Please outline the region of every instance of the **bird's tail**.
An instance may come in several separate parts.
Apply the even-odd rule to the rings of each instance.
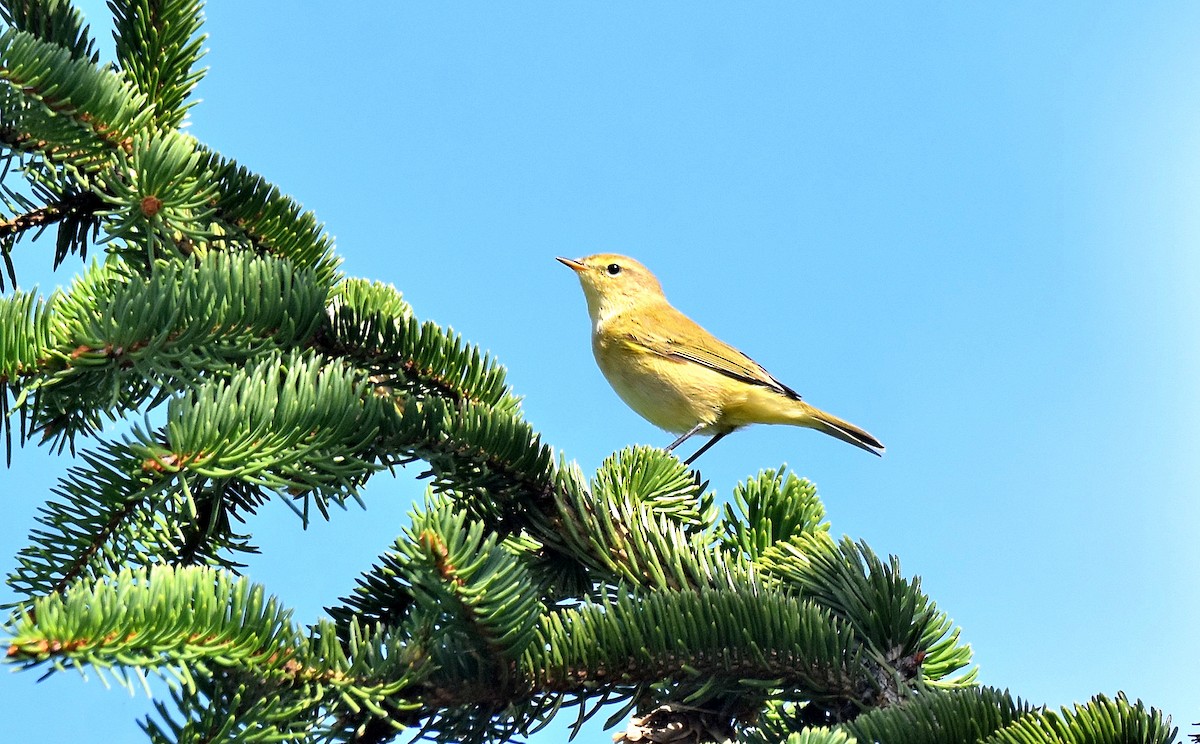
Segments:
[[[885,452],[884,445],[863,429],[814,407],[802,401],[796,401],[794,418],[790,423],[815,429],[880,456]]]

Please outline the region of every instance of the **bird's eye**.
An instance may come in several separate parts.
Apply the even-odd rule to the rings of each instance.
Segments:
[[[609,264],[606,268],[607,273],[612,276],[618,275],[622,269],[620,265],[613,263],[614,264]]]

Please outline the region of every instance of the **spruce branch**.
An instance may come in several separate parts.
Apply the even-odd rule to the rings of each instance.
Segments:
[[[515,414],[471,402],[452,403],[436,397],[404,397],[382,432],[381,445],[403,460],[424,460],[430,467],[422,476],[431,477],[434,490],[462,492],[478,509],[485,509],[483,502],[489,499],[498,503],[498,510],[523,525],[534,525],[536,518],[554,510],[554,499],[565,490],[581,493],[584,485],[571,477],[574,473],[555,466],[552,453],[528,423]],[[536,534],[552,539],[557,535],[556,524],[538,526]]]
[[[274,690],[268,690],[229,674],[216,673],[197,680],[196,690],[185,691],[177,687],[168,691],[169,702],[160,700],[154,702],[157,718],[149,716],[138,723],[152,744],[207,744],[220,741],[271,744],[278,742],[299,742],[312,739],[317,708],[311,699]]]
[[[116,153],[113,167],[96,174],[96,187],[106,193],[112,205],[106,215],[105,226],[108,241],[116,241],[117,250],[134,264],[141,263],[149,269],[157,259],[173,255],[190,256],[198,244],[204,244],[221,237],[212,221],[218,185],[207,180],[207,175],[199,166],[202,156],[194,139],[174,131],[135,134],[128,150]]]
[[[970,663],[970,646],[958,645],[958,630],[920,589],[919,578],[911,580],[902,577],[898,560],[893,556],[886,565],[863,543],[856,543],[847,538],[835,543],[825,532],[802,533],[789,540],[779,542],[767,549],[757,564],[768,576],[775,577],[846,619],[877,664],[879,705],[891,704],[908,695],[911,686],[928,683],[949,686],[971,685],[977,673],[973,670],[955,679],[949,675]]]
[[[333,252],[333,241],[311,211],[305,211],[299,203],[282,193],[277,187],[238,163],[200,146],[202,157],[197,166],[201,182],[216,184],[218,192],[212,205],[221,221],[231,230],[231,234],[243,236],[257,253],[289,258],[296,265],[314,270],[319,280],[331,284],[337,279],[340,260]]]
[[[190,507],[194,507],[194,512],[173,526],[177,537],[168,554],[163,556],[167,563],[178,566],[207,565],[236,570],[244,567],[232,555],[258,553],[259,549],[248,541],[249,535],[236,532],[234,521],[245,522],[245,515],[253,513],[267,501],[268,495],[263,489],[232,479],[195,479],[195,481],[181,481],[181,486],[186,488]]]
[[[320,324],[328,290],[309,273],[288,264],[243,254],[213,254],[190,264],[163,264],[147,279],[116,264],[94,265],[66,291],[56,293],[32,315],[23,294],[0,300],[0,318],[11,317],[13,334],[0,350],[0,385],[8,384],[9,394],[28,402],[30,434],[40,430],[45,436],[72,443],[76,434],[93,432],[103,420],[148,405],[152,407],[169,395],[212,377],[227,375],[248,359],[269,349],[300,346]]]
[[[228,556],[257,551],[237,532],[233,523],[260,506],[265,498],[261,491],[236,482],[168,476],[145,468],[145,461],[125,443],[108,443],[98,450],[82,452],[83,465],[70,469],[52,492],[59,498],[42,507],[30,544],[17,555],[17,568],[9,575],[8,584],[27,599],[61,593],[78,580],[96,581],[127,565],[169,564],[174,565],[203,564],[234,568],[239,565]]]
[[[1042,741],[1066,744],[1171,744],[1179,731],[1162,712],[1144,705],[1140,700],[1131,703],[1122,692],[1115,699],[1102,695],[1095,696],[1085,703],[1062,708],[1060,712],[1049,710],[1026,716],[1000,729],[983,741],[987,744],[1020,744],[1031,741]]]
[[[442,740],[476,740],[532,730],[550,713],[572,700],[581,707],[581,722],[599,710],[582,713],[586,700],[600,704],[645,696],[650,687],[672,679],[694,701],[712,701],[717,690],[710,680],[721,680],[720,686],[757,700],[764,686],[786,690],[778,693],[790,699],[842,698],[864,688],[868,678],[844,629],[828,612],[809,604],[771,592],[730,593],[723,591],[633,593],[625,591],[541,616],[534,641],[528,645],[519,665],[498,678],[466,660],[442,656],[424,685],[420,718]],[[438,635],[447,652],[456,635],[443,629]],[[709,680],[706,684],[692,685],[691,680]]]
[[[317,346],[331,355],[347,358],[369,373],[378,384],[412,395],[434,395],[456,402],[471,402],[486,405],[501,411],[516,413],[520,404],[505,382],[505,369],[475,345],[466,345],[460,336],[431,322],[418,322],[399,293],[392,286],[347,278],[334,287],[329,310],[329,323],[316,340]]]
[[[38,38],[65,48],[73,59],[97,63],[99,56],[88,28],[83,21],[83,14],[66,0],[4,0],[0,5],[0,19],[14,28],[29,33]]]
[[[858,744],[859,740],[839,728],[833,729],[822,726],[807,726],[799,730],[783,730],[773,735],[765,735],[758,729],[740,732],[736,741],[742,744]]]
[[[498,715],[520,731],[534,724],[532,711],[559,705],[564,694],[583,699],[612,696],[606,675],[621,673],[623,696],[633,695],[644,686],[677,676],[684,686],[695,677],[704,679],[719,666],[734,679],[753,677],[752,668],[776,686],[795,672],[797,660],[789,657],[779,662],[791,671],[782,673],[767,660],[766,652],[747,651],[744,659],[733,660],[735,644],[722,637],[705,635],[724,622],[744,635],[753,621],[744,613],[717,602],[722,593],[712,589],[699,600],[709,611],[722,617],[720,621],[697,618],[691,604],[677,609],[680,598],[695,595],[655,591],[645,593],[627,586],[614,595],[600,594],[594,606],[587,598],[578,610],[597,609],[594,617],[565,616],[562,611],[542,615],[540,638],[527,646],[534,654],[545,648],[561,663],[575,651],[600,650],[620,658],[621,662],[575,659],[556,676],[529,681],[529,676],[544,665],[543,660],[531,663],[525,658],[526,675],[479,663],[489,656],[488,643],[472,654],[460,652],[474,622],[469,611],[454,622],[445,609],[460,602],[449,598],[469,589],[457,566],[485,566],[501,555],[507,561],[530,561],[534,554],[525,543],[513,545],[516,552],[492,553],[500,543],[488,542],[482,551],[477,521],[471,528],[453,493],[433,496],[427,511],[414,516],[412,527],[382,562],[362,579],[353,596],[341,607],[329,610],[341,625],[361,612],[370,621],[394,625],[406,622],[437,626],[440,642],[429,647],[439,671],[428,682],[436,688],[422,698],[437,709],[435,729],[458,736],[483,726],[477,706],[486,705],[487,721]],[[648,504],[667,510],[681,507],[693,516],[673,523],[695,523],[697,498],[693,492],[691,505],[676,496],[676,488],[696,489],[695,478],[673,458],[648,449],[630,451],[609,461],[598,478],[607,489],[615,486],[614,472],[636,473],[632,490]],[[631,620],[613,608],[634,608],[643,615],[652,603],[661,602],[666,614],[676,610],[705,638],[694,642],[722,649],[710,659],[695,647],[686,652],[661,647],[654,644],[688,644],[692,639],[679,630],[678,623],[650,615],[644,637],[629,629]],[[872,685],[867,666],[858,666],[856,672],[824,672],[827,687],[819,695],[860,695]],[[630,666],[631,648],[617,645],[614,637],[597,635],[588,623],[601,617],[625,630],[608,630],[615,636],[621,633],[632,646],[661,649],[644,667]],[[769,605],[773,595],[743,575],[735,590]],[[845,629],[807,647],[826,649],[815,653],[833,668],[838,666],[837,655],[822,657],[833,638],[846,637]],[[717,691],[709,684],[678,693],[696,699],[710,699]],[[684,472],[657,470],[653,467],[628,467],[639,461],[644,466],[654,461],[651,453]],[[487,679],[484,689],[497,698],[482,698],[470,680]],[[687,473],[676,486],[663,472]],[[657,523],[643,530],[672,532],[672,526]],[[805,604],[814,615],[833,622],[824,611]],[[525,595],[530,608],[538,607],[537,593]],[[508,613],[510,622],[533,614]],[[742,690],[756,698],[759,684]],[[529,710],[511,708],[515,701],[523,701]],[[610,499],[596,491],[591,498]],[[796,614],[790,610],[781,614],[792,619]],[[415,568],[425,566],[425,573],[414,573]],[[535,584],[527,577],[519,585]],[[718,584],[728,586],[733,576]],[[763,649],[776,647],[764,642]],[[559,629],[564,637],[553,635]],[[472,706],[470,714],[462,708]]]
[[[95,453],[82,453],[86,468],[73,468],[53,492],[62,500],[49,502],[41,511],[37,522],[49,529],[35,529],[31,536],[34,543],[18,553],[18,565],[7,581],[16,592],[30,598],[58,593],[81,577],[94,579],[120,567],[121,563],[145,554],[144,542],[160,542],[162,536],[155,531],[156,520],[149,514],[159,509],[180,508],[179,502],[169,505],[165,499],[154,504],[149,498],[166,487],[167,483],[142,480],[137,477],[137,458],[120,445],[111,445]],[[132,523],[139,523],[143,529],[129,529]]]
[[[77,253],[85,259],[88,243],[95,241],[101,223],[98,214],[106,205],[103,200],[92,192],[67,189],[60,196],[49,194],[49,204],[31,209],[8,220],[0,220],[0,255],[5,265],[5,272],[10,283],[16,284],[16,275],[11,259],[11,254],[17,242],[32,231],[34,239],[52,224],[58,224],[52,268],[57,269],[69,254]],[[0,291],[4,290],[4,278],[0,275]]]
[[[11,122],[14,107],[6,107],[12,133],[8,141],[19,142],[26,149],[34,146],[48,158],[44,164],[60,163],[68,166],[66,176],[81,179],[89,190],[94,176],[111,168],[102,181],[110,189],[121,183],[126,171],[114,158],[153,150],[153,142],[164,142],[163,148],[177,152],[176,162],[185,164],[171,176],[178,183],[204,184],[205,203],[234,235],[241,233],[259,252],[288,258],[300,265],[316,268],[322,279],[332,282],[339,260],[332,255],[332,241],[312,214],[256,174],[173,131],[155,128],[156,118],[182,116],[182,109],[160,112],[151,99],[122,76],[83,60],[73,60],[65,49],[12,28],[0,36],[0,81],[5,81],[25,99],[38,105]],[[149,219],[159,211],[151,206],[160,194],[138,192],[138,199],[121,201],[125,211],[140,210]],[[190,72],[175,83],[176,95],[167,98],[182,100],[194,77]],[[170,3],[186,17],[197,19],[195,3]],[[182,58],[198,53],[198,39],[181,47]],[[57,168],[34,177],[41,180],[62,178]],[[119,233],[129,235],[129,224],[117,223]],[[154,81],[144,78],[141,83],[154,86]],[[53,116],[36,115],[42,109]]]
[[[15,104],[10,101],[3,111],[3,117],[0,121],[0,151],[4,151],[4,157],[6,169],[16,155],[31,153],[40,153],[52,148],[50,143],[45,140],[39,140],[32,134],[23,130],[12,122],[15,113],[26,113],[21,111],[14,112]],[[9,99],[15,98],[14,92],[6,89],[1,95]]]
[[[507,551],[521,557],[531,574],[521,581],[546,594],[548,603],[589,594],[594,586],[629,581],[647,586],[668,588],[743,585],[752,579],[748,566],[719,550],[712,551],[705,527],[711,516],[711,494],[701,495],[697,476],[675,458],[652,448],[640,447],[619,452],[603,464],[591,489],[582,486],[574,468],[556,469],[554,481],[571,486],[553,489],[548,497],[536,490],[531,494],[519,485],[506,489],[507,500],[492,500],[488,514],[474,495],[451,489],[427,495],[427,509],[440,513],[452,507],[459,520],[470,517],[487,524],[497,538],[505,538]],[[356,616],[392,624],[400,621],[413,602],[411,584],[399,558],[412,549],[401,539],[372,570],[361,576],[353,593],[328,611],[342,622]],[[413,524],[424,524],[425,517],[418,513]],[[408,545],[421,542],[409,533]],[[608,509],[597,508],[598,504],[612,504]]]
[[[397,638],[353,630],[347,650],[333,634],[331,625],[323,622],[306,634],[292,624],[289,613],[259,586],[214,569],[157,567],[148,570],[122,571],[103,581],[73,586],[69,591],[34,601],[31,612],[20,612],[6,628],[12,636],[5,658],[26,667],[49,666],[53,672],[83,663],[115,674],[118,681],[127,682],[129,671],[152,671],[173,680],[192,693],[211,695],[214,684],[254,689],[263,699],[298,702],[310,712],[309,726],[345,707],[382,713],[382,704],[415,710],[416,705],[403,703],[400,696],[429,673],[424,663]],[[223,713],[245,716],[246,710],[227,710]]]
[[[6,330],[0,337],[0,420],[4,429],[5,441],[6,465],[11,465],[12,447],[12,416],[14,409],[20,413],[19,430],[23,434],[27,425],[26,393],[14,380],[26,373],[31,362],[41,357],[50,342],[49,324],[43,302],[32,294],[16,292],[6,300],[0,300],[0,327]]]
[[[92,192],[77,192],[68,195],[55,203],[41,207],[5,220],[0,220],[0,241],[11,241],[30,230],[43,230],[48,226],[67,219],[81,220],[93,217],[96,213],[105,207],[105,203]]]
[[[201,657],[221,657],[263,669],[283,671],[301,655],[298,631],[291,625],[290,613],[244,579],[234,579],[221,572],[204,569],[173,569],[161,567],[147,570],[122,570],[110,580],[78,585],[72,591],[52,594],[34,601],[33,612],[20,612],[9,628],[12,638],[5,656],[27,667],[49,665],[60,672],[68,661],[84,662],[94,667],[109,669],[119,666],[168,671],[186,682],[191,672],[177,661]]]
[[[717,529],[720,541],[726,549],[740,553],[752,561],[757,560],[774,544],[789,540],[794,536],[807,533],[828,532],[829,524],[825,519],[825,511],[813,483],[790,472],[785,468],[762,470],[756,477],[737,484],[733,490],[733,504],[727,503],[724,508],[724,517]]]
[[[412,587],[417,605],[415,611],[424,615],[451,613],[477,640],[486,656],[509,662],[517,659],[532,640],[537,620],[543,609],[537,589],[520,557],[509,551],[494,532],[485,532],[484,525],[477,521],[468,522],[467,514],[448,500],[428,502],[425,510],[414,515],[411,527],[405,530],[405,539],[397,540],[396,547],[407,559],[401,564],[401,578]],[[508,664],[501,664],[492,671],[503,675]],[[461,657],[461,647],[454,652]]]
[[[11,297],[0,300],[0,327],[5,328],[5,334],[0,337],[0,386],[6,385],[35,367],[51,343],[51,332],[45,302],[32,293],[15,292]]]
[[[550,691],[578,694],[610,684],[637,686],[669,678],[725,679],[728,684],[753,692],[767,684],[801,700],[852,697],[867,681],[858,651],[839,620],[813,604],[764,589],[625,592],[545,615],[538,627],[538,637],[526,653],[522,665],[537,687]]]
[[[135,448],[148,468],[168,472],[187,472],[210,478],[230,478],[276,491],[293,490],[313,497],[324,516],[329,499],[341,504],[379,464],[357,453],[370,453],[390,402],[365,393],[366,383],[354,372],[315,355],[296,352],[287,355],[267,354],[223,379],[201,383],[168,402],[165,438],[139,427],[134,430]]]
[[[49,116],[7,88],[0,86],[0,199],[11,218],[0,221],[0,253],[9,281],[17,283],[11,255],[18,241],[28,236],[36,240],[50,225],[57,225],[53,266],[56,270],[68,256],[76,253],[85,258],[89,244],[95,241],[100,229],[101,215],[108,205],[99,195],[63,175],[70,160],[86,160],[93,157],[76,146],[78,133],[69,125],[65,126],[60,117]],[[60,147],[49,140],[36,138],[22,131],[21,125],[39,127],[46,138],[51,130],[72,143]],[[6,177],[15,170],[25,176],[26,188],[14,187]],[[4,281],[0,276],[0,291],[4,290]]]
[[[66,118],[107,146],[128,151],[135,133],[149,129],[154,116],[151,102],[124,80],[108,71],[102,70],[90,60],[73,58],[70,50],[14,28],[0,34],[0,78],[56,115]]]
[[[194,66],[203,55],[202,45],[206,37],[198,32],[202,23],[201,3],[197,0],[115,0],[109,4],[115,19],[116,52],[119,65],[138,89],[154,102],[158,128],[164,129],[175,128],[182,124],[188,107],[183,104],[203,76],[203,70],[193,70]]]
[[[670,454],[648,447],[629,448],[606,460],[598,472],[590,492],[566,494],[558,500],[567,547],[578,560],[611,581],[623,581],[648,587],[674,590],[718,586],[739,586],[753,577],[749,562],[713,544],[707,528],[712,521],[711,494],[703,494],[699,476]]]
[[[911,698],[903,704],[869,711],[837,727],[860,741],[890,741],[906,737],[936,744],[955,744],[966,741],[979,741],[1023,718],[1037,714],[1042,710],[1003,691],[989,686],[949,690],[929,691]],[[747,737],[746,742],[774,741],[777,734],[793,729],[803,710],[776,708],[773,714],[762,718],[759,735]]]

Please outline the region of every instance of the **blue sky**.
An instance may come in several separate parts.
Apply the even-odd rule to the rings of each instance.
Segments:
[[[593,365],[582,293],[575,278],[553,258],[608,251],[632,254],[657,273],[674,304],[757,360],[814,404],[867,428],[889,447],[882,460],[808,430],[761,426],[730,436],[698,463],[721,497],[739,480],[783,462],[818,484],[835,531],[894,555],[964,630],[984,681],[1053,707],[1120,690],[1166,710],[1186,732],[1200,714],[1192,670],[1200,648],[1196,631],[1200,462],[1200,250],[1200,51],[1193,41],[1200,5],[1179,2],[1123,7],[1077,3],[761,4],[348,4],[334,15],[313,3],[216,3],[208,9],[209,57],[190,131],[203,141],[261,173],[314,210],[337,238],[345,273],[395,283],[421,316],[451,326],[501,358],[532,422],[548,441],[591,472],[608,453],[632,443],[666,444],[673,439],[624,408]],[[251,524],[264,551],[247,572],[310,621],[346,591],[400,530],[422,487],[405,475],[371,482],[364,511],[341,512],[305,532],[283,504],[270,504]],[[0,675],[7,727],[15,739],[143,742],[134,720],[148,701],[66,673],[35,686],[33,675]],[[7,516],[0,538],[0,567],[6,575],[63,463],[30,447],[17,453],[4,482]],[[49,274],[50,248],[23,244],[17,257],[22,284],[50,287],[79,266]],[[102,3],[82,5],[108,37]],[[594,726],[583,741],[611,740]]]

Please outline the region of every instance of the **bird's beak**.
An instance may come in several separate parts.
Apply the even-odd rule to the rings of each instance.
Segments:
[[[583,271],[586,267],[581,261],[562,257],[557,257],[557,260],[573,270],[577,272]]]

